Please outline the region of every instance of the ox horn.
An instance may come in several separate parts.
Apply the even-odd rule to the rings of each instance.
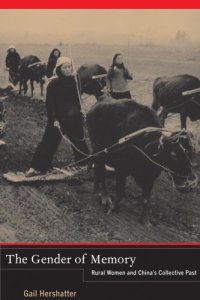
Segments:
[[[107,76],[107,74],[99,74],[101,75],[96,75],[92,76],[92,79],[99,79]]]
[[[143,128],[132,133],[120,139],[119,139],[118,143],[120,144],[125,142],[136,137],[145,133],[156,132],[160,132],[164,135],[163,133],[166,132],[166,136],[167,136],[167,133],[170,133],[171,136],[171,132],[163,128],[151,127],[145,127],[147,128]]]
[[[41,65],[42,63],[43,62],[39,61],[28,65],[27,67],[30,68],[36,65]]]
[[[164,143],[165,135],[162,134],[159,140],[160,147],[163,147]]]
[[[182,96],[185,96],[195,94],[200,92],[200,88],[195,88],[197,89],[194,89],[182,92]]]
[[[172,134],[172,132],[167,130],[162,130],[161,133],[162,131],[162,136],[160,137],[164,136],[162,137],[170,138]]]

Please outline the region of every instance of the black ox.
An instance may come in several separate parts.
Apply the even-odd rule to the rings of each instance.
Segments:
[[[200,93],[189,94],[184,96],[182,93],[185,91],[189,91],[195,89],[200,88],[200,80],[196,77],[190,75],[184,74],[186,75],[179,75],[171,77],[162,77],[155,79],[153,86],[153,94],[154,100],[153,98],[152,108],[157,111],[161,106],[162,109],[159,115],[162,125],[163,125],[166,118],[169,113],[179,113],[181,122],[181,128],[186,128],[186,121],[188,116],[192,121],[200,120]]]
[[[43,86],[45,82],[44,77],[45,79],[46,69],[46,65],[42,62],[40,60],[37,56],[29,55],[20,60],[19,71],[19,75],[20,89],[19,93],[21,94],[22,90],[22,86],[23,88],[24,94],[26,95],[28,88],[27,82],[30,80],[31,90],[31,95],[33,98],[34,84],[34,80],[35,82],[40,83],[41,95],[42,97],[43,95]]]
[[[103,93],[102,91],[106,85],[106,76],[107,72],[105,68],[97,64],[85,64],[80,67],[77,71],[81,84],[81,92],[90,95],[94,95],[98,101],[99,95],[100,97]]]
[[[88,113],[87,118],[88,128],[94,154],[106,148],[108,149],[99,155],[95,156],[95,166],[94,187],[95,191],[101,194],[103,204],[105,204],[109,212],[117,208],[120,201],[125,194],[125,184],[127,176],[131,175],[142,190],[143,211],[141,218],[142,223],[149,224],[148,216],[149,214],[149,201],[152,189],[155,181],[162,171],[166,169],[173,181],[174,186],[180,191],[187,192],[197,184],[197,177],[193,174],[191,166],[192,151],[190,139],[185,131],[171,133],[168,137],[163,134],[161,129],[160,122],[154,111],[147,107],[137,103],[133,100],[124,99],[120,100],[115,100],[106,96],[104,100],[95,104]],[[113,202],[107,194],[105,180],[105,164],[115,168],[116,180],[116,197]],[[154,127],[156,132],[139,132],[137,136],[124,143],[118,144],[118,140],[123,137],[144,128],[149,128]]]

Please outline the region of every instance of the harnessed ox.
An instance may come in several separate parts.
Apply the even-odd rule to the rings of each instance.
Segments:
[[[33,98],[34,84],[34,80],[38,83],[40,83],[41,95],[42,97],[43,95],[43,87],[45,80],[44,81],[46,71],[46,67],[45,63],[41,62],[39,58],[35,56],[31,55],[29,55],[20,60],[19,71],[20,90],[19,92],[21,95],[22,87],[23,86],[24,95],[25,94],[26,95],[28,89],[27,82],[29,80],[30,80],[31,90],[31,95]]]
[[[105,99],[95,104],[88,113],[87,118],[88,129],[94,153],[102,153],[94,156],[95,167],[94,186],[94,190],[100,194],[102,198],[102,203],[106,206],[108,213],[117,208],[120,201],[125,194],[125,184],[127,176],[131,175],[142,190],[143,211],[141,218],[142,223],[149,223],[148,217],[149,213],[149,201],[152,189],[155,181],[160,174],[162,170],[166,170],[172,179],[174,185],[179,191],[186,192],[190,191],[197,183],[197,176],[193,174],[191,165],[192,153],[192,149],[189,136],[185,131],[172,133],[167,137],[164,133],[165,129],[161,128],[159,119],[153,110],[134,101],[129,99],[115,100],[105,95]],[[113,202],[107,193],[105,181],[105,164],[115,168],[116,180],[116,197]],[[121,137],[128,136],[125,138]]]
[[[162,108],[161,112],[159,115],[162,124],[163,126],[168,113],[179,113],[181,122],[181,128],[186,128],[186,121],[188,116],[192,121],[200,120],[200,80],[196,77],[190,75],[184,74],[186,75],[179,75],[171,77],[162,77],[155,79],[153,86],[153,98],[152,108],[157,111],[161,106]]]
[[[81,85],[81,92],[90,95],[94,95],[97,99],[103,94],[102,91],[106,85],[106,80],[107,72],[105,68],[97,64],[90,64],[92,65],[85,64],[80,67],[77,71],[78,74],[80,79]]]

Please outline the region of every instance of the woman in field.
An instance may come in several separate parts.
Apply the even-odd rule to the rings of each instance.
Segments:
[[[6,67],[9,72],[9,80],[12,84],[16,85],[18,80],[17,79],[18,70],[20,61],[20,56],[16,50],[15,46],[11,45],[8,49],[7,51],[6,62],[5,60]]]
[[[124,65],[123,61],[123,57],[121,53],[118,53],[114,55],[112,64],[109,69],[107,77],[107,85],[110,91],[111,96],[116,99],[121,99],[126,98],[131,99],[131,94],[129,89],[127,80],[131,80],[133,79],[132,74],[130,74],[128,70]]]
[[[56,65],[57,60],[61,55],[61,53],[59,49],[55,48],[51,51],[51,52],[49,56],[49,59],[48,60],[46,74],[48,78],[49,78],[53,76],[53,72]]]
[[[57,61],[55,71],[57,78],[52,79],[47,87],[46,105],[48,120],[45,132],[41,142],[37,148],[32,160],[30,170],[25,174],[28,176],[38,175],[40,173],[45,173],[49,168],[55,153],[61,141],[62,137],[61,133],[66,134],[70,141],[74,155],[74,159],[78,164],[80,166],[84,165],[84,162],[78,162],[83,159],[84,159],[89,152],[85,139],[84,134],[83,121],[76,78],[73,72],[72,62],[70,58],[66,57],[60,57]]]

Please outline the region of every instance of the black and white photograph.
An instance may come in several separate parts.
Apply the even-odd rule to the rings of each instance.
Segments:
[[[138,243],[153,242],[151,243],[200,242],[200,203],[199,199],[200,155],[200,10],[186,9],[45,9],[0,9],[0,138],[0,242],[48,242],[65,243],[69,242]]]

